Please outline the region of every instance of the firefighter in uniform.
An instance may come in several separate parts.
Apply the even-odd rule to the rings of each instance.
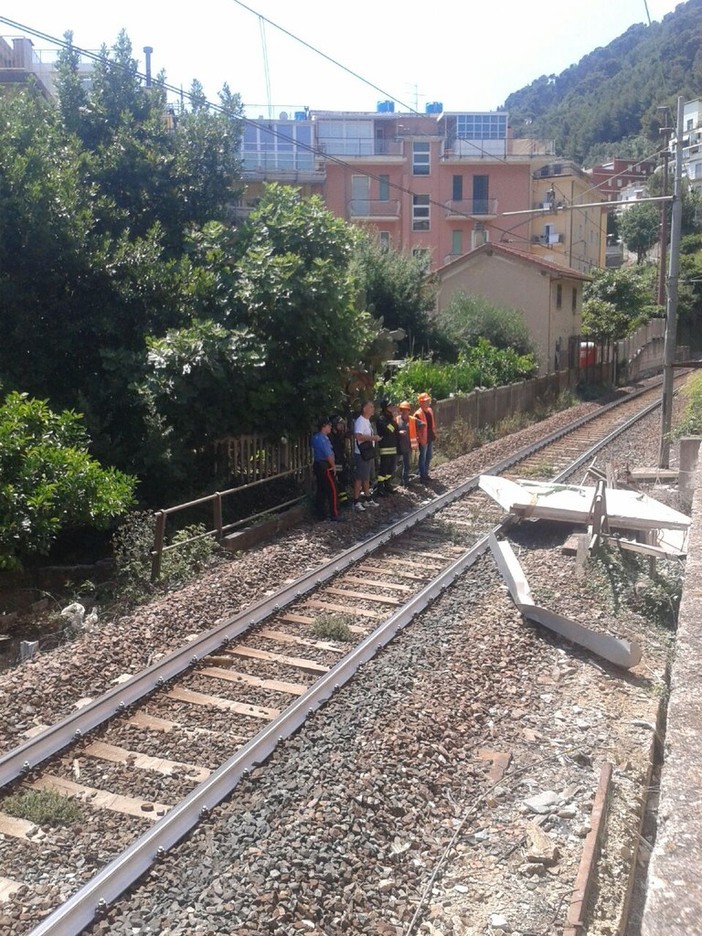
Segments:
[[[348,502],[349,495],[348,491],[351,479],[349,461],[347,450],[347,441],[350,437],[346,422],[342,416],[334,414],[331,418],[331,432],[329,437],[334,453],[336,465],[336,473],[335,477],[339,506],[345,506]]]
[[[393,494],[392,481],[396,469],[398,448],[397,433],[397,428],[389,399],[385,398],[381,402],[381,412],[376,421],[376,426],[380,439],[378,445],[380,460],[377,477],[377,493],[382,496]]]

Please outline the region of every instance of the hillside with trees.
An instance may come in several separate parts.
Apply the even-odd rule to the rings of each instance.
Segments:
[[[658,108],[667,104],[675,115],[677,95],[689,100],[702,95],[702,0],[687,0],[657,23],[635,25],[604,48],[598,48],[558,75],[544,75],[509,96],[504,104],[516,135],[555,140],[557,154],[587,166],[615,155],[641,159],[659,149],[659,128],[665,125],[665,116]]]

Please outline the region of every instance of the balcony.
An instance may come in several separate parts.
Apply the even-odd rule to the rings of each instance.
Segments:
[[[446,203],[446,218],[457,219],[461,218],[468,219],[491,217],[497,216],[497,199],[493,198],[480,198],[476,199],[471,199],[451,200]]]
[[[452,136],[447,136],[442,143],[441,158],[446,162],[458,164],[468,162],[495,161],[502,162],[506,160],[512,163],[528,162],[537,157],[555,155],[554,141],[541,141],[526,139],[477,140],[465,140]]]
[[[554,212],[564,207],[564,203],[561,199],[557,201],[536,201],[532,203],[532,209],[536,211],[541,210],[545,212]]]
[[[318,147],[319,151],[330,156],[355,159],[360,158],[368,160],[376,158],[391,157],[403,157],[403,141],[396,139],[374,139],[370,137],[332,137],[320,135]]]
[[[348,217],[352,219],[391,220],[398,220],[400,216],[400,200],[352,199],[348,204]]]
[[[565,241],[565,235],[560,233],[554,233],[552,234],[532,235],[531,240],[531,244],[538,244],[546,247],[553,246],[557,244],[563,244]]]
[[[242,157],[242,174],[245,180],[269,180],[292,183],[310,181],[324,181],[327,169],[323,160],[307,150],[270,151],[244,146]]]

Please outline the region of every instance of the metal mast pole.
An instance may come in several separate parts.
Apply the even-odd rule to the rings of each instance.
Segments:
[[[659,306],[664,306],[666,302],[665,271],[667,248],[668,227],[667,222],[667,203],[663,201],[660,204],[660,225],[658,293],[657,298]],[[668,173],[670,128],[666,127],[659,131],[663,137],[664,147],[663,157],[664,161],[663,178],[663,197],[668,195]]]
[[[667,290],[666,323],[664,350],[664,360],[661,432],[658,467],[669,468],[671,439],[673,390],[673,368],[676,351],[677,302],[680,246],[682,219],[682,204],[681,200],[682,178],[684,117],[683,96],[677,98],[677,121],[675,166]]]

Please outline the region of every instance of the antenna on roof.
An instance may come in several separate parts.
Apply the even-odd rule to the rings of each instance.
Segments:
[[[273,115],[272,110],[272,99],[268,58],[265,25],[265,20],[263,16],[259,14],[259,23],[264,71],[268,111],[268,118],[272,119]]]

